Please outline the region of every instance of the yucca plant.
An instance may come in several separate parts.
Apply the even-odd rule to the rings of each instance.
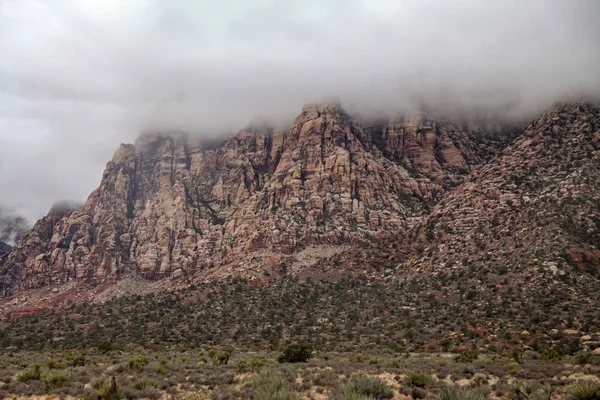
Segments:
[[[569,398],[573,400],[600,400],[600,385],[594,382],[589,381],[577,382],[579,383],[574,384],[569,392]]]
[[[542,386],[534,382],[528,381],[514,382],[509,388],[507,395],[507,400],[551,400],[553,390],[550,385],[546,385]]]
[[[120,390],[117,386],[115,377],[112,377],[110,384],[108,382],[98,389],[97,394],[97,398],[104,400],[119,400],[123,397]]]

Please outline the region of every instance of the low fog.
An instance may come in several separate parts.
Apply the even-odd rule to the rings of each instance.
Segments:
[[[600,2],[596,0],[447,0],[224,0],[127,0],[56,0],[0,0],[0,204],[32,220],[44,215],[55,201],[66,199],[81,202],[98,183],[104,166],[120,142],[131,142],[144,130],[179,129],[206,136],[226,135],[258,118],[290,123],[304,103],[335,95],[347,109],[363,114],[400,111],[422,101],[446,106],[493,107],[510,104],[513,115],[532,113],[556,99],[569,95],[597,93],[600,86]]]
[[[21,239],[26,233],[29,227],[27,221],[22,217],[14,214],[14,210],[8,210],[0,207],[0,242],[13,245]]]

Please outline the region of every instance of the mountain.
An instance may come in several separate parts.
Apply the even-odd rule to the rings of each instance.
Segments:
[[[439,202],[418,230],[428,249],[411,267],[426,266],[438,271],[466,264],[493,273],[504,270],[517,270],[529,279],[532,274],[564,275],[566,271],[575,271],[594,275],[600,275],[600,172],[600,109],[597,105],[582,103],[556,104],[533,121],[518,138],[503,150],[502,154],[472,174],[468,180]]]
[[[0,241],[0,258],[1,258],[10,251],[12,247],[9,245],[5,243]]]
[[[600,202],[600,106],[588,103],[561,103],[553,106],[536,118],[499,154],[469,176],[467,180],[441,199],[427,216],[409,232],[403,251],[405,255],[394,271],[394,280],[403,286],[406,306],[413,307],[422,324],[441,334],[452,327],[463,331],[463,339],[477,331],[486,331],[487,340],[495,340],[511,332],[517,338],[522,330],[531,333],[530,342],[556,340],[555,329],[576,332],[597,332],[600,326]]]
[[[183,134],[144,134],[134,145],[123,145],[108,164],[101,183],[81,208],[56,206],[10,251],[0,271],[3,298],[0,313],[14,317],[37,313],[31,318],[6,320],[9,334],[35,348],[56,347],[55,338],[64,338],[66,348],[84,337],[90,346],[107,341],[142,344],[236,343],[243,346],[273,345],[283,340],[309,340],[334,348],[390,344],[414,351],[444,351],[466,345],[492,352],[527,346],[541,353],[556,348],[562,355],[597,347],[600,318],[600,212],[599,207],[600,107],[590,102],[556,104],[521,128],[506,127],[487,117],[466,119],[419,113],[396,116],[386,120],[358,122],[336,104],[307,105],[288,131],[252,125],[217,146]],[[43,311],[66,307],[64,318]]]
[[[279,270],[292,257],[292,264],[315,265],[320,259],[344,252],[348,245],[372,243],[408,230],[420,221],[445,192],[460,184],[469,174],[501,150],[513,136],[512,131],[493,119],[432,117],[420,112],[360,124],[337,104],[314,104],[305,106],[289,131],[263,126],[250,126],[217,147],[206,143],[199,138],[177,133],[158,133],[142,135],[134,145],[121,145],[105,169],[100,186],[90,196],[81,209],[53,208],[11,252],[0,273],[0,294],[7,296],[20,289],[30,289],[76,281],[84,281],[92,284],[134,276],[152,280],[172,278],[190,281],[202,276],[223,277],[231,274],[255,278],[270,270]]]

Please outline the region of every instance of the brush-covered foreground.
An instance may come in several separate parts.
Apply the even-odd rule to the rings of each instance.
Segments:
[[[152,351],[141,349],[123,351],[106,348],[75,351],[19,352],[5,351],[0,358],[0,398],[21,398],[25,397],[99,399],[152,399],[169,398],[190,400],[205,399],[280,399],[284,400],[307,399],[368,400],[425,398],[443,400],[462,399],[597,399],[600,394],[600,355],[587,353],[554,361],[541,359],[533,352],[496,355],[467,352],[460,354],[409,354],[390,351],[371,354],[326,353],[311,351],[301,346],[261,352],[246,352],[231,347],[196,349],[175,349],[167,351]],[[290,354],[309,357],[307,362],[288,363],[284,356]]]
[[[529,349],[545,355],[569,356],[581,351],[593,351],[600,346],[600,307],[593,293],[600,293],[600,287],[589,288],[580,301],[568,300],[569,285],[561,281],[553,286],[549,285],[534,300],[531,293],[508,280],[508,290],[486,297],[478,290],[456,284],[457,279],[438,277],[430,279],[417,279],[394,283],[357,277],[347,277],[334,282],[306,280],[295,277],[283,279],[270,285],[259,285],[233,279],[227,283],[200,283],[175,292],[129,295],[103,303],[75,303],[52,310],[29,310],[33,315],[7,314],[0,321],[0,348],[14,347],[19,350],[73,349],[98,347],[109,341],[114,349],[124,350],[132,344],[147,348],[226,346],[255,350],[298,342],[310,342],[317,350],[349,353],[371,352],[384,348],[417,353],[457,352],[466,347],[494,353]]]

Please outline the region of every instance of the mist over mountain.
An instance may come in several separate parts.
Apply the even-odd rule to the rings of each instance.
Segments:
[[[19,241],[26,233],[30,227],[30,222],[24,218],[16,215],[9,210],[0,207],[0,241],[10,245],[12,245]]]
[[[209,137],[228,136],[257,118],[289,126],[301,105],[330,95],[339,98],[350,113],[369,115],[393,114],[425,105],[446,109],[501,109],[507,116],[531,118],[554,100],[565,95],[597,93],[600,82],[600,53],[598,48],[600,4],[594,0],[505,2],[453,1],[293,1],[289,2],[236,0],[225,3],[205,1],[179,1],[173,4],[157,1],[58,2],[2,0],[0,4],[0,182],[0,204],[19,209],[32,220],[42,216],[54,202],[66,198],[81,202],[98,183],[105,162],[120,142],[131,142],[143,131],[181,130]]]

